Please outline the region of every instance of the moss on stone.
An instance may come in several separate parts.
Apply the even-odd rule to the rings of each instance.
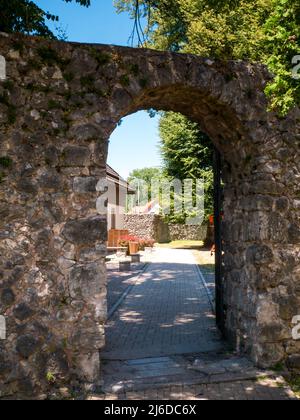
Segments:
[[[143,88],[147,87],[148,84],[148,80],[145,78],[141,79],[139,81],[140,86]]]
[[[140,70],[138,64],[133,64],[130,66],[130,70],[131,74],[132,74],[136,77],[140,74]]]
[[[16,120],[16,107],[12,104],[10,102],[7,93],[3,93],[5,94],[0,95],[0,103],[6,105],[7,109],[7,120],[8,124],[14,124]]]
[[[225,82],[228,83],[229,83],[234,80],[236,79],[236,75],[233,73],[226,73],[224,77],[225,78]]]
[[[91,52],[92,57],[96,60],[98,64],[102,66],[109,63],[111,60],[111,55],[107,53],[102,52],[95,48],[92,48],[90,52]]]
[[[47,47],[41,47],[37,50],[38,54],[44,63],[50,64],[59,63],[60,60],[58,54],[54,49]]]
[[[24,44],[20,41],[14,40],[16,41],[13,41],[12,45],[14,50],[21,52],[25,51],[24,50]]]
[[[64,78],[67,82],[71,82],[73,81],[75,76],[74,75],[73,73],[69,72],[63,74]]]
[[[5,81],[4,81],[2,85],[4,89],[11,91],[13,89],[14,85],[12,81],[11,80],[7,80]]]
[[[82,76],[80,80],[81,84],[83,87],[88,89],[89,91],[93,89],[94,88],[95,78],[92,76]]]
[[[42,65],[39,61],[31,59],[29,59],[27,65],[28,70],[33,70],[40,71],[42,69]]]
[[[250,163],[252,159],[252,156],[251,155],[247,155],[245,159],[245,163],[246,165]]]
[[[26,85],[26,89],[32,92],[34,92],[36,89],[36,85],[33,83],[31,82]]]
[[[7,156],[2,156],[4,157],[0,157],[0,166],[4,167],[5,168],[10,168],[12,166],[13,162],[11,158]]]
[[[7,93],[3,93],[5,94],[0,94],[0,104],[2,104],[7,105],[9,101],[8,102],[8,97]]]
[[[51,98],[48,102],[48,109],[51,110],[57,109],[61,108],[61,104],[58,102],[52,99]]]
[[[128,87],[130,84],[130,79],[128,75],[122,75],[120,78],[120,83],[123,85],[121,86]]]

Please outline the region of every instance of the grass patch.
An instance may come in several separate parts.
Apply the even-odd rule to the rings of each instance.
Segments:
[[[285,367],[283,363],[280,362],[278,363],[272,367],[272,370],[275,372],[279,372],[277,373],[283,372],[285,371]]]
[[[299,399],[300,397],[300,375],[293,375],[287,382],[289,386],[290,386],[292,390],[296,395]]]
[[[212,257],[210,251],[208,251],[204,249],[201,250],[194,250],[193,254],[199,266],[201,266],[201,271],[202,269],[203,274],[208,274],[208,275],[216,273],[215,272],[215,259],[214,254]]]
[[[191,249],[189,250],[202,249],[203,247],[203,241],[175,241],[165,244],[156,244],[156,246],[160,248],[179,249]]]

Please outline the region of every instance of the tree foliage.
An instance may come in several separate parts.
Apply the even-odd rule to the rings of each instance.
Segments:
[[[138,6],[140,11],[138,17],[150,15],[149,23],[146,29],[149,41],[145,44],[160,49],[184,52],[224,59],[243,59],[265,63],[274,74],[274,79],[268,87],[266,91],[270,98],[270,108],[285,115],[294,105],[299,105],[300,93],[300,85],[299,80],[294,80],[291,76],[293,56],[300,54],[300,2],[293,0],[129,0],[117,0],[116,5],[119,11],[129,10],[133,16],[137,17],[135,12]]]
[[[161,151],[163,157],[165,173],[168,177],[178,179],[182,181],[186,179],[203,180],[205,196],[204,203],[206,216],[210,215],[213,211],[213,170],[212,166],[213,154],[213,148],[212,143],[208,136],[200,131],[198,125],[192,122],[182,115],[174,112],[166,112],[160,120]]]
[[[273,109],[279,109],[281,113],[285,115],[290,109],[300,104],[300,80],[291,77],[291,64],[294,57],[300,54],[300,5],[299,1],[289,0],[273,0],[273,9],[264,26],[265,32],[267,37],[266,42],[269,52],[266,56],[265,61],[275,76],[274,80],[270,83],[266,90],[272,102]]]
[[[127,181],[130,185],[136,192],[136,197],[129,197],[127,206],[129,210],[130,209],[135,206],[146,206],[150,201],[152,199],[151,192],[152,183],[158,180],[162,179],[163,175],[162,170],[156,167],[146,167],[148,168],[137,169],[133,170],[129,175]],[[137,201],[132,201],[137,199]]]
[[[30,35],[35,35],[50,38],[55,38],[55,36],[46,23],[52,21],[57,22],[59,21],[59,17],[48,12],[36,5],[34,1],[28,0],[0,0],[0,31],[8,33],[24,33]],[[87,7],[91,5],[91,0],[62,0],[68,3],[73,1]]]
[[[160,168],[154,167],[148,167],[150,168],[137,169],[133,170],[130,174],[127,180],[130,185],[134,180],[138,179],[144,181],[149,185],[151,185],[151,181],[154,179],[158,179],[162,177],[162,172]]]
[[[205,133],[200,132],[197,124],[190,121],[182,115],[172,112],[166,112],[160,121],[159,128],[161,140],[161,150],[164,162],[164,166],[166,171],[169,176],[183,180],[186,178],[197,179],[200,177],[203,170],[210,169],[212,160],[212,142]]]

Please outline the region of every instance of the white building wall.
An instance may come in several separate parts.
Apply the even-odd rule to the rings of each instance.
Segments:
[[[107,193],[108,199],[107,213],[108,227],[108,231],[114,228],[120,230],[124,229],[124,217],[126,210],[127,188],[120,186],[119,187],[112,181],[108,179],[108,195]],[[118,196],[118,191],[119,193],[119,199]]]

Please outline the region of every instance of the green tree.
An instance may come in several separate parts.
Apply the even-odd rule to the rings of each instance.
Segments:
[[[292,107],[300,105],[300,80],[291,78],[291,64],[294,57],[300,54],[300,5],[299,1],[289,0],[274,0],[272,11],[265,24],[264,28],[267,38],[266,42],[269,53],[266,57],[266,61],[271,71],[275,74],[275,78],[268,86],[266,91],[271,99],[272,109],[279,109],[284,116]]]
[[[291,77],[292,57],[300,53],[300,6],[299,1],[289,0],[137,0],[116,0],[116,6],[120,12],[127,10],[137,19],[143,16],[149,16],[149,22],[146,32],[148,36],[148,44],[155,48],[191,53],[223,59],[243,59],[260,62],[266,64],[274,75],[274,80],[268,85],[266,92],[270,98],[270,108],[284,115],[295,105],[299,105],[300,93],[300,82]],[[135,13],[138,7],[139,13]]]
[[[35,35],[50,38],[55,38],[55,36],[47,25],[47,21],[52,21],[59,22],[59,17],[50,13],[45,11],[34,3],[34,1],[28,0],[0,0],[0,31],[8,33],[24,33],[30,35]],[[62,0],[68,3],[74,1],[83,6],[89,7],[91,3],[91,0]]]
[[[164,162],[164,167],[168,176],[184,180],[185,178],[198,179],[201,175],[203,170],[207,170],[211,169],[213,152],[212,147],[212,143],[208,136],[199,130],[198,124],[190,121],[182,115],[172,112],[166,112],[160,120],[159,129],[161,140],[161,150]]]
[[[151,185],[151,181],[154,179],[158,179],[162,177],[162,172],[160,168],[154,167],[148,167],[150,168],[137,169],[133,170],[130,174],[127,180],[129,184],[133,182],[133,181],[137,179],[145,181],[147,185]]]
[[[130,210],[135,206],[146,206],[151,199],[151,188],[153,181],[160,180],[163,176],[162,169],[155,167],[150,167],[148,168],[136,169],[131,172],[127,180],[130,185],[136,191],[136,195],[133,199],[133,197],[128,197],[127,209]]]
[[[167,112],[161,117],[160,124],[161,150],[164,163],[164,170],[167,176],[171,178],[175,178],[180,180],[191,179],[196,180],[201,178],[204,182],[204,188],[205,196],[204,200],[205,212],[206,217],[210,215],[213,211],[213,193],[214,189],[213,182],[213,170],[212,166],[213,156],[213,146],[211,141],[206,134],[202,133],[199,129],[198,124],[192,122],[182,115],[172,112]],[[190,215],[185,214],[184,217],[175,217],[168,218],[172,221],[179,222],[185,222],[185,218]]]

